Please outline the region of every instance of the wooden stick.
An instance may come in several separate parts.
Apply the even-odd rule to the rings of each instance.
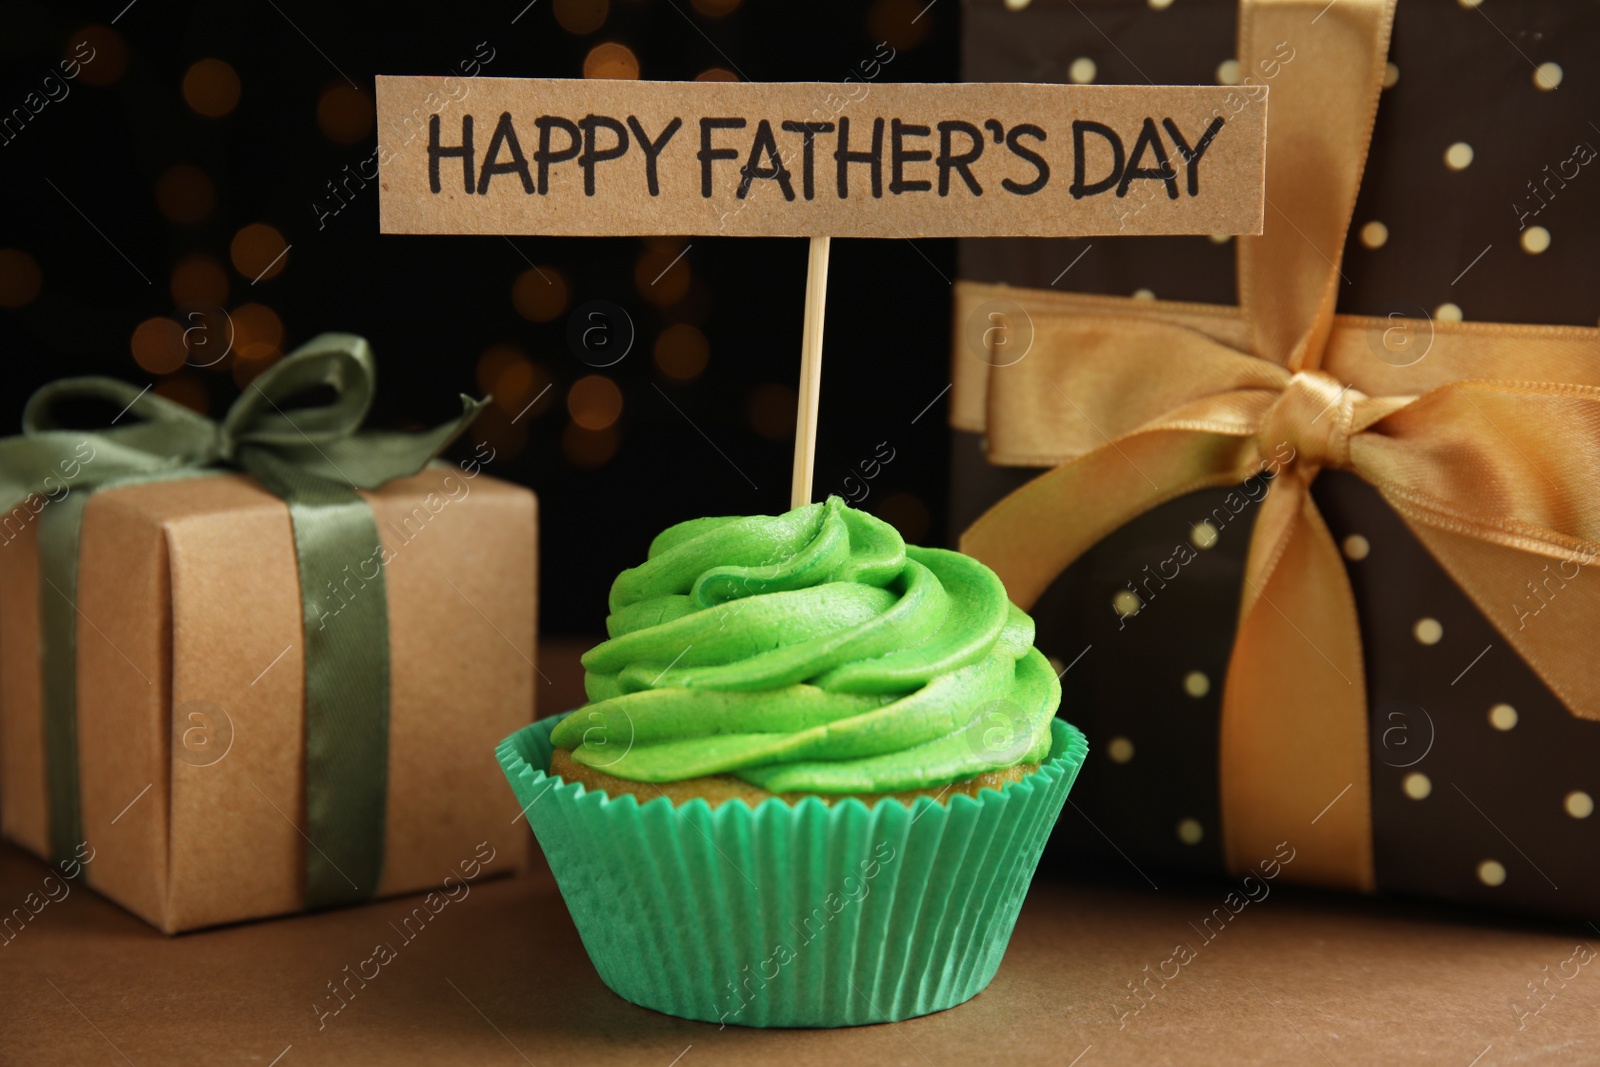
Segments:
[[[810,239],[802,341],[802,357],[799,387],[791,499],[791,508],[811,503],[812,496],[825,305],[830,245],[830,237],[823,236]]]

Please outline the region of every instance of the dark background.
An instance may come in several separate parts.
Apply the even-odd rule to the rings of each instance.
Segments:
[[[805,240],[713,238],[604,239],[386,236],[378,232],[378,188],[358,178],[378,144],[370,105],[376,73],[565,77],[629,69],[656,81],[727,75],[762,81],[811,80],[947,81],[957,79],[957,0],[765,4],[724,0],[524,0],[478,5],[315,4],[299,0],[192,3],[113,0],[95,4],[0,4],[0,117],[25,110],[0,136],[0,346],[6,372],[0,394],[0,433],[15,433],[29,393],[56,377],[103,373],[141,384],[219,418],[252,375],[323,330],[355,332],[371,340],[380,370],[372,427],[415,428],[451,417],[461,391],[498,399],[471,433],[496,449],[488,473],[533,487],[541,499],[541,631],[554,634],[600,632],[610,578],[642,558],[650,536],[672,522],[705,514],[776,512],[787,508],[806,255]],[[816,477],[817,494],[842,490],[843,479],[885,441],[894,451],[862,505],[895,523],[909,539],[940,544],[947,538],[946,401],[949,301],[953,241],[853,240],[833,243]],[[576,357],[565,339],[573,310],[591,300],[611,301],[631,318],[637,339],[622,361],[599,372]],[[62,79],[61,59],[90,52],[73,80]],[[895,54],[881,69],[869,64],[883,41]],[[63,95],[32,113],[29,93]]]

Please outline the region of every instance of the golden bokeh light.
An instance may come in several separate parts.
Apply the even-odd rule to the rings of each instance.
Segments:
[[[601,375],[588,375],[575,382],[567,394],[567,408],[575,424],[587,430],[601,430],[613,425],[620,416],[623,406],[623,398],[619,389],[611,379]]]
[[[206,173],[198,168],[187,164],[178,164],[169,168],[160,175],[155,186],[155,194],[158,207],[164,217],[170,221],[182,225],[192,225],[204,220],[215,208],[216,194],[212,181]]]
[[[896,491],[884,496],[873,511],[879,518],[895,527],[905,541],[914,544],[922,544],[930,528],[930,512],[920,498],[908,492]]]
[[[914,0],[876,0],[867,14],[867,30],[873,40],[885,42],[895,50],[906,50],[914,48],[925,40],[936,14],[927,12],[927,6]]]
[[[641,73],[639,61],[633,51],[626,46],[615,42],[606,42],[595,46],[585,57],[583,65],[583,77],[590,79],[612,79],[637,80]]]
[[[668,377],[681,382],[693,381],[704,373],[708,363],[709,345],[704,333],[696,327],[685,322],[669,326],[663,330],[655,342],[653,356],[657,368]]]
[[[16,309],[27,305],[37,298],[42,286],[42,276],[39,266],[32,256],[19,249],[0,249],[0,306]]]
[[[497,384],[502,374],[515,364],[528,362],[523,350],[513,345],[505,344],[497,344],[489,347],[480,357],[476,365],[476,383],[481,394],[495,393]]]
[[[265,358],[255,359],[236,359],[231,361],[233,378],[240,389],[247,387],[254,379],[281,359],[281,355],[273,355]]]
[[[182,328],[182,337],[186,352],[186,362],[193,367],[215,371],[226,370],[229,366],[229,356],[233,354],[232,346],[235,339],[234,327],[228,312],[219,306],[206,308],[193,308],[181,311],[176,317]]]
[[[184,373],[161,381],[152,389],[153,393],[189,408],[202,415],[208,414],[210,402],[209,391],[204,382],[194,374]]]
[[[738,76],[731,71],[721,68],[709,68],[696,75],[694,80],[702,82],[739,82]]]
[[[518,313],[528,320],[541,323],[553,321],[565,311],[570,297],[569,287],[562,273],[551,266],[537,266],[524,271],[516,278],[512,288],[512,302]]]
[[[663,251],[674,257],[683,250],[687,242],[687,237],[675,235],[645,235],[640,237],[641,243],[648,249],[655,251]]]
[[[662,310],[664,320],[672,323],[683,322],[703,327],[709,319],[714,301],[711,286],[696,276],[691,281],[685,297],[670,307]]]
[[[87,85],[102,87],[115,83],[126,72],[128,55],[126,46],[118,32],[105,25],[90,25],[69,36],[62,57],[66,62],[79,64],[77,79]]]
[[[620,443],[620,435],[613,425],[600,430],[589,430],[574,422],[568,424],[563,431],[561,445],[563,454],[568,461],[580,469],[595,469],[610,461],[617,453]]]
[[[553,13],[557,22],[566,32],[577,35],[585,35],[593,33],[603,25],[609,13],[609,0],[554,0]]]
[[[507,343],[490,346],[480,357],[476,367],[476,380],[480,394],[492,396],[494,404],[519,421],[536,416],[551,407],[553,400],[547,389],[551,382],[550,374],[545,367],[529,359],[522,349]]]
[[[352,144],[362,141],[371,133],[375,120],[374,104],[371,98],[364,92],[347,84],[341,83],[332,86],[323,92],[317,103],[317,122],[324,136],[337,144]]]
[[[205,58],[190,66],[183,79],[182,92],[186,103],[198,114],[212,118],[220,118],[232,112],[238,104],[241,90],[239,77],[233,67],[221,59]]]
[[[792,438],[796,429],[797,395],[795,388],[783,384],[771,383],[761,385],[752,390],[747,399],[746,408],[747,419],[751,427],[758,435],[769,440],[782,441]]]
[[[175,305],[181,309],[202,305],[221,306],[227,302],[229,290],[229,283],[226,271],[216,260],[204,255],[191,255],[180,261],[173,271],[170,282],[170,290]]]
[[[133,332],[130,343],[133,358],[142,369],[153,374],[168,374],[182,367],[187,357],[182,327],[172,319],[163,317],[154,317],[141,322]]]
[[[284,331],[282,321],[272,308],[257,303],[249,303],[236,308],[230,312],[233,334],[233,351],[238,359],[250,361],[268,359],[281,354]]]
[[[287,246],[281,233],[271,225],[256,223],[243,227],[234,237],[230,247],[230,255],[233,265],[240,274],[254,282],[267,280],[280,274],[288,264]]]
[[[677,303],[687,294],[692,276],[688,263],[688,258],[683,249],[671,250],[666,247],[653,247],[641,254],[636,264],[634,275],[636,289],[645,300],[658,307],[665,307]]]

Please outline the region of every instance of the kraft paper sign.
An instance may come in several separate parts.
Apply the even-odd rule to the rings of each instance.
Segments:
[[[872,84],[849,100],[834,83],[737,83],[410,77],[377,78],[382,232],[462,234],[819,236],[870,237],[1261,233],[1267,97],[1265,88],[1090,86],[1031,84]]]

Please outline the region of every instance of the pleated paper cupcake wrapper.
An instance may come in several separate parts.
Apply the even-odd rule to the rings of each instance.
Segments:
[[[613,797],[547,774],[555,716],[524,728],[501,743],[497,755],[545,853],[586,949],[606,986],[633,1003],[682,1018],[759,1027],[832,1027],[900,1020],[950,1008],[982,992],[998,968],[1041,851],[1088,750],[1081,732],[1056,719],[1050,756],[1037,772],[998,791],[913,802],[849,800],[829,806],[812,797],[793,805],[774,799],[752,808],[735,800],[713,809],[700,798],[676,807],[664,796],[640,804],[633,796]]]

